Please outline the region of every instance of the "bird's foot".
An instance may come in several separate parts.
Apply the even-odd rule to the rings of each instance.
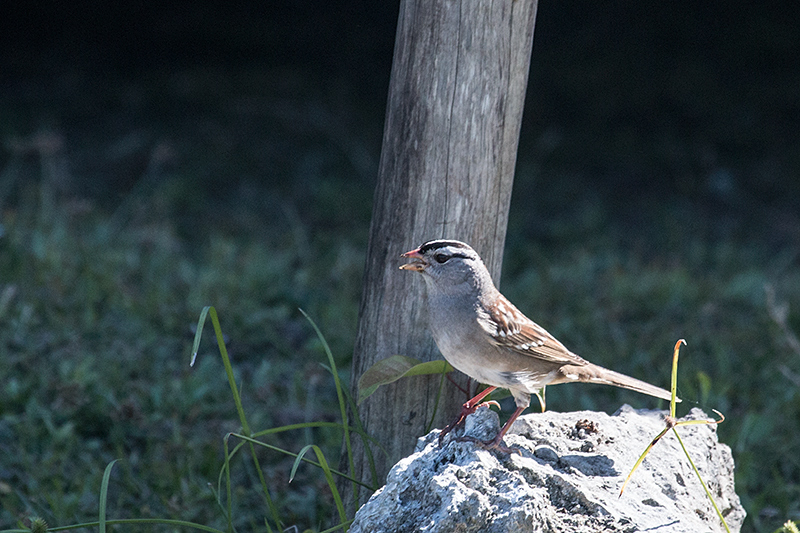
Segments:
[[[444,428],[441,432],[438,439],[439,441],[439,447],[442,447],[444,438],[447,434],[455,429],[464,422],[467,416],[474,413],[478,408],[485,407],[489,407],[493,405],[500,409],[499,403],[493,400],[485,402],[483,402],[473,406],[469,401],[463,404],[461,412],[455,420]]]
[[[439,435],[438,440],[440,449],[443,445],[443,440],[446,435],[461,424],[463,421],[464,417],[459,416],[453,423],[449,424],[444,428],[442,430]]]
[[[467,441],[474,442],[489,450],[497,450],[509,454],[516,453],[521,455],[521,451],[516,448],[511,448],[504,445],[503,440],[504,437],[518,417],[527,406],[518,406],[515,411],[493,440],[485,441],[469,436],[464,436],[459,439],[461,441]]]
[[[517,448],[509,447],[503,444],[502,439],[502,435],[498,435],[495,439],[485,441],[471,436],[462,436],[456,440],[460,442],[472,442],[477,444],[488,450],[497,450],[510,455],[514,453],[521,455],[521,450]]]

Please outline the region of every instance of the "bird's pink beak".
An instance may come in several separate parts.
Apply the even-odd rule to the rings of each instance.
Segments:
[[[419,251],[419,249],[415,249],[402,254],[401,258],[402,257],[412,259],[412,262],[401,265],[399,268],[404,270],[417,271],[423,271],[427,265],[427,263],[424,259],[423,255]]]

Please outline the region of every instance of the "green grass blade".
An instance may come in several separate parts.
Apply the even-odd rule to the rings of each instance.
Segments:
[[[206,306],[201,313],[201,321],[204,322],[205,316],[209,315],[212,321],[218,346],[229,383],[239,418],[244,434],[248,435],[252,435],[243,407],[230,360],[224,341],[224,337],[221,328],[216,310],[213,306]],[[262,492],[265,498],[265,501],[276,524],[278,529],[281,529],[281,523],[277,506],[275,505],[268,488],[254,448],[251,442],[250,449],[252,458],[260,481],[262,486]],[[192,351],[196,354],[202,327],[198,325],[198,331],[195,337],[195,345]]]
[[[237,433],[229,433],[225,438],[225,461],[217,477],[217,489],[214,494],[221,494],[222,488],[223,478],[227,480],[226,487],[226,493],[230,494],[231,481],[230,480],[230,463],[241,448],[250,443],[259,441],[246,437]],[[262,490],[267,507],[270,511],[276,527],[280,528],[281,526],[279,511],[272,498],[260,469],[261,465],[256,461],[256,466],[259,470],[259,479],[262,484]],[[228,451],[228,438],[232,436],[242,440],[234,446],[232,451]],[[217,502],[225,515],[228,517],[232,516],[231,511],[222,505],[221,501],[217,498]],[[265,519],[268,533],[272,533],[272,528],[269,524],[269,521]],[[273,446],[267,446],[268,448],[280,451],[280,449]],[[255,454],[255,450],[251,446],[250,450],[251,454]]]
[[[194,338],[192,351],[190,363],[190,366],[194,366],[198,352],[202,336],[202,332],[204,328],[205,321],[211,306],[205,306],[201,311],[199,319]]]
[[[671,380],[671,390],[670,411],[670,415],[674,420],[676,417],[676,407],[677,375],[677,367],[680,349],[680,345],[688,345],[684,339],[679,339],[676,343],[674,347]]]
[[[298,467],[304,456],[307,451],[311,449],[314,445],[309,444],[303,447],[297,455],[294,462],[290,472],[289,483],[293,481],[295,475]]]
[[[313,448],[323,471],[325,475],[326,480],[334,498],[336,507],[339,514],[340,522],[343,524],[347,522],[347,518],[343,503],[331,470],[321,449],[315,445]]]
[[[236,383],[220,324],[216,310],[213,306],[205,306],[201,312],[194,340],[192,352],[192,364],[194,363],[197,355],[201,338],[202,332],[206,317],[210,315],[220,353],[232,393],[237,412],[244,431],[247,435],[251,433],[243,408],[240,395]]]
[[[223,515],[226,516],[226,508],[223,504],[221,500],[220,494],[218,489],[215,489],[211,483],[208,483],[207,485],[216,503]],[[218,484],[221,483],[223,472],[221,472]]]
[[[149,519],[136,518],[134,519],[112,519],[105,522],[107,526],[118,525],[154,525],[158,524],[179,527],[188,528],[209,533],[226,533],[212,527],[182,520],[153,518]],[[58,527],[49,528],[47,532],[56,532],[99,527],[100,523],[98,520],[94,522],[90,522]],[[2,530],[0,533],[31,533],[26,529],[20,530]]]
[[[342,423],[344,430],[344,441],[347,454],[349,471],[355,472],[354,460],[350,436],[346,402],[341,381],[338,374],[338,370],[335,363],[332,352],[328,344],[321,331],[316,324],[304,310],[300,308],[300,311],[309,322],[315,331],[324,348],[334,381],[340,409],[340,414]]]
[[[297,423],[259,431],[251,435],[253,438],[289,431],[310,428],[316,428],[329,427],[333,428],[344,429],[341,423],[337,422],[332,422],[315,421],[311,422]],[[350,432],[355,433],[372,444],[378,447],[388,459],[388,453],[381,443],[366,433],[363,429],[356,426],[349,426],[348,429]],[[347,399],[350,399],[349,394]],[[345,388],[345,393],[347,392]]]
[[[618,497],[621,497],[625,489],[633,474],[643,461],[646,456],[658,441],[665,435],[669,428],[667,427],[659,433],[651,442],[640,456],[626,478],[620,491]]]
[[[225,458],[224,464],[226,491],[226,507],[227,529],[228,533],[233,533],[232,512],[232,487],[230,471],[229,450],[228,441],[231,434],[227,434],[223,439],[223,443]]]
[[[244,446],[245,442],[239,442],[234,446],[233,451],[229,451],[229,439],[233,434],[228,433],[223,440],[224,454],[224,461],[218,476],[217,489],[210,488],[215,496],[216,501],[227,521],[227,533],[231,533],[233,529],[232,518],[232,486],[230,470],[230,465],[233,458],[240,448]],[[225,485],[226,501],[223,505],[220,495],[222,490],[223,481]],[[272,533],[272,529],[269,525],[265,518],[268,533]]]
[[[367,456],[368,464],[372,481],[371,491],[375,491],[379,488],[377,470],[375,464],[372,448],[367,441],[369,441],[378,446],[379,450],[388,458],[389,456],[387,451],[382,444],[367,434],[359,415],[357,406],[354,400],[347,390],[348,389],[344,389],[350,410],[353,414],[355,426],[355,430],[360,437],[361,435],[364,450]]]
[[[251,434],[250,428],[244,412],[240,394],[237,387],[229,356],[225,345],[224,338],[216,311],[214,307],[209,307],[209,314],[211,317],[219,349],[223,362],[236,407],[243,430],[247,435]]]
[[[675,435],[689,462],[701,484],[705,492],[727,532],[730,533],[730,530],[723,516],[700,474],[689,454],[683,442],[675,428],[672,428]]]
[[[106,520],[107,502],[108,488],[111,474],[114,464],[119,460],[115,459],[108,464],[104,472],[101,484],[99,507],[99,517],[98,524],[100,533],[106,533]]]
[[[274,446],[240,434],[230,434],[252,445],[258,446],[296,458],[299,454]],[[331,473],[371,490],[375,490],[370,486],[356,479],[349,475],[334,469],[330,469]],[[321,464],[305,457],[301,460],[315,466],[321,468]]]
[[[308,450],[313,450],[317,458],[317,465],[322,469],[329,487],[331,490],[340,520],[340,525],[344,525],[348,522],[342,500],[337,488],[336,483],[333,477],[333,471],[329,466],[322,450],[316,445],[311,444],[305,446],[298,454],[291,470],[290,478],[290,482],[294,477],[301,461]]]
[[[262,494],[263,494],[268,507],[276,524],[277,529],[281,530],[283,526],[282,522],[280,518],[278,509],[272,498],[264,476],[263,470],[257,457],[255,447],[252,442],[249,442],[249,449],[262,489]]]
[[[331,533],[350,527],[354,520],[350,519],[345,522],[325,530],[324,530],[319,533]]]

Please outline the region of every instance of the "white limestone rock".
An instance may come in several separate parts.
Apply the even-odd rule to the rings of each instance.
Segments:
[[[442,448],[438,447],[439,429],[419,439],[415,453],[394,465],[385,483],[356,514],[350,533],[475,532],[487,533],[566,532],[574,533],[656,531],[680,533],[725,531],[674,435],[670,432],[657,444],[634,475],[621,498],[619,494],[623,481],[643,450],[664,427],[664,412],[633,409],[626,405],[613,415],[587,411],[568,413],[547,412],[519,417],[504,442],[521,450],[521,455],[486,450],[471,442],[457,442],[451,433]],[[733,471],[734,465],[729,446],[718,443],[715,425],[691,425],[677,429],[732,531],[739,531],[746,514],[734,490]],[[499,428],[498,415],[488,409],[480,409],[467,419],[464,433],[483,440],[495,436]],[[708,418],[698,409],[693,409],[687,418]]]

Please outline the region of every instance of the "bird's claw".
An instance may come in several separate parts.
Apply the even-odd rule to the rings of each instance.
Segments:
[[[510,455],[510,454],[515,453],[522,456],[521,451],[517,448],[508,447],[502,443],[502,438],[497,438],[486,441],[470,436],[462,436],[457,439],[458,442],[472,442],[477,444],[488,450],[497,450]]]
[[[496,406],[499,410],[500,408],[499,402],[492,400],[475,405],[469,405],[469,402],[464,404],[461,412],[456,420],[452,423],[446,426],[441,432],[438,439],[440,448],[442,446],[444,437],[450,432],[455,429],[464,422],[467,416],[474,413],[478,408],[485,407]]]

